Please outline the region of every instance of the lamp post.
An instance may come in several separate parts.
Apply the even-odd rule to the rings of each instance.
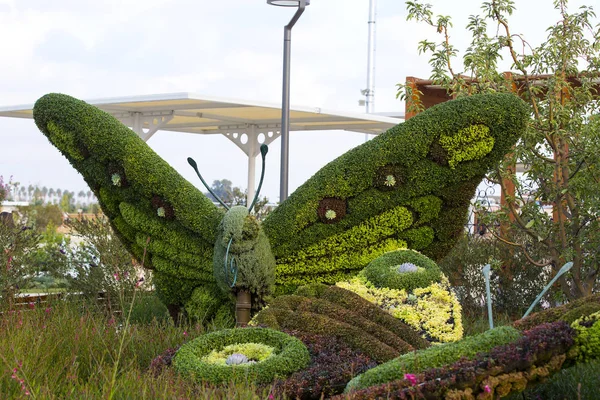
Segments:
[[[293,27],[304,11],[306,6],[310,5],[310,0],[267,0],[268,4],[285,7],[297,7],[298,9],[290,21],[284,28],[283,70],[282,108],[281,127],[281,156],[280,179],[280,202],[283,202],[288,196],[289,157],[289,132],[290,70],[291,44],[291,33]]]

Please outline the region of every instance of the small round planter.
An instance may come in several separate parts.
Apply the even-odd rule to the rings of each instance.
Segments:
[[[308,350],[301,341],[285,333],[266,328],[238,328],[236,329],[228,329],[210,333],[197,338],[181,347],[173,359],[173,365],[179,373],[190,376],[200,382],[209,382],[215,384],[222,384],[230,382],[244,382],[267,383],[271,382],[277,377],[284,377],[308,365],[310,358]],[[257,343],[272,347],[274,352],[264,360],[249,363],[226,365],[207,361],[207,356],[215,351],[221,351],[228,346],[245,343]]]

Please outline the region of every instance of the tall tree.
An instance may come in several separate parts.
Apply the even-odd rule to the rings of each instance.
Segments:
[[[515,9],[513,0],[493,0],[482,3],[482,15],[469,17],[467,28],[473,38],[462,58],[462,66],[458,57],[459,51],[450,40],[451,20],[449,16],[434,16],[430,6],[416,1],[407,2],[408,18],[430,26],[442,36],[439,42],[424,40],[419,43],[418,52],[430,53],[431,77],[432,83],[445,87],[450,96],[463,96],[483,92],[515,92],[530,105],[532,118],[529,129],[513,153],[488,179],[502,186],[507,200],[502,212],[488,214],[488,227],[493,235],[522,252],[534,267],[551,266],[555,273],[567,260],[575,263],[570,272],[559,279],[562,292],[571,299],[588,295],[598,288],[600,237],[600,170],[600,27],[592,7],[583,6],[573,13],[568,10],[567,0],[553,0],[559,21],[547,29],[547,40],[535,48],[512,29],[508,19]],[[424,107],[414,86],[408,83],[399,85],[399,96],[408,101],[410,109],[417,112]],[[496,228],[499,222],[522,234],[523,240],[514,241]],[[498,63],[504,57],[511,61],[511,73],[500,73]],[[526,172],[519,178],[513,172],[515,162],[523,163]],[[506,190],[507,181],[512,181],[516,187],[514,195]],[[542,205],[553,205],[553,214],[549,215],[543,211]],[[536,259],[531,251],[545,256]]]

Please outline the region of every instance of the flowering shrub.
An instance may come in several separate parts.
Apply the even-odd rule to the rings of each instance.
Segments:
[[[443,277],[439,283],[434,283],[424,288],[417,288],[411,293],[404,290],[385,288],[378,288],[362,277],[357,277],[345,282],[337,282],[337,286],[351,291],[376,305],[413,328],[429,341],[436,342],[449,342],[461,340],[463,333],[461,310],[460,304],[450,288],[447,278]]]
[[[350,348],[342,341],[338,340],[335,336],[325,335],[314,335],[296,331],[285,331],[296,337],[306,344],[312,359],[308,367],[294,373],[285,380],[277,380],[274,385],[276,392],[291,398],[305,400],[326,398],[342,392],[348,382],[355,376],[377,365],[377,363],[364,353]]]

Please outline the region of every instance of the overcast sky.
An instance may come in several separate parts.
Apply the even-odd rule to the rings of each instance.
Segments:
[[[32,103],[47,92],[62,92],[82,99],[180,92],[194,92],[203,95],[281,103],[282,28],[293,15],[294,9],[270,6],[261,0],[0,0],[0,107]],[[367,76],[368,0],[313,0],[293,30],[291,96],[292,105],[321,107],[333,110],[363,112],[365,108],[358,106]],[[396,84],[404,81],[406,76],[430,77],[427,56],[418,55],[417,43],[425,38],[438,39],[429,27],[406,21],[405,3],[400,0],[378,0],[375,112],[404,111],[404,104],[396,99]],[[0,176],[11,177],[25,185],[31,184],[77,191],[88,188],[82,178],[36,128],[33,121],[0,117]],[[158,131],[147,143],[190,181],[200,187],[199,182],[185,161],[188,156],[194,157],[207,181],[226,178],[242,188],[246,187],[247,158],[235,145],[222,136],[193,135]],[[290,192],[328,162],[351,148],[364,142],[364,134],[348,132],[292,132],[290,139]],[[532,45],[539,45],[545,37],[545,29],[560,19],[550,0],[515,0],[517,11],[510,20],[513,32],[524,34]],[[452,42],[464,50],[470,40],[464,29],[469,15],[480,13],[481,0],[428,0],[436,14],[450,15],[453,19]],[[280,139],[271,144],[263,193],[273,201],[279,200]],[[570,1],[572,11],[582,4],[594,1]]]

